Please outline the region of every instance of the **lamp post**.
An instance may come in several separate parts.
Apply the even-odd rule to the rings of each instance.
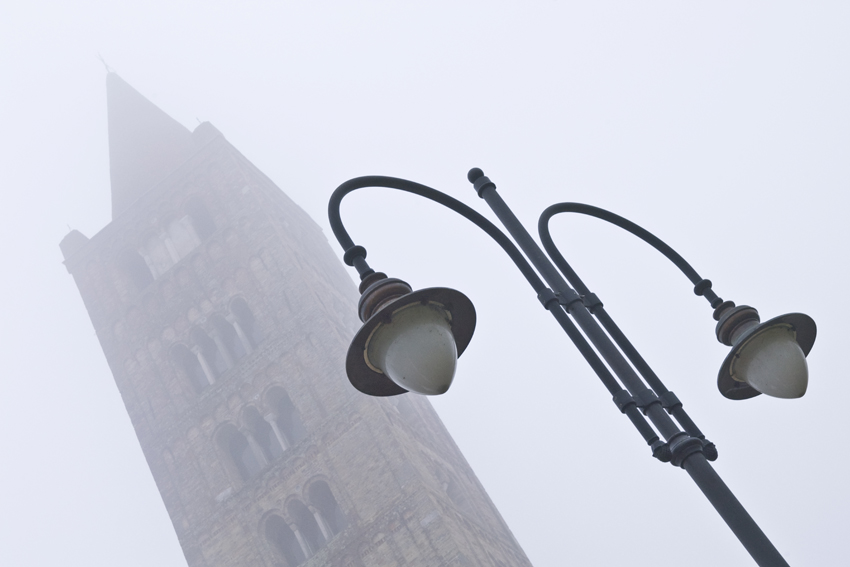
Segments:
[[[537,225],[545,253],[498,194],[495,184],[475,167],[467,177],[480,197],[490,206],[512,239],[479,213],[450,196],[420,184],[391,177],[370,176],[351,179],[338,187],[329,201],[330,226],[344,251],[344,262],[356,269],[361,277],[359,315],[364,324],[352,342],[345,361],[348,377],[356,389],[373,396],[390,396],[412,391],[430,396],[447,392],[454,375],[456,361],[468,344],[475,328],[475,311],[470,300],[460,292],[445,288],[431,288],[414,291],[407,283],[373,270],[366,261],[366,249],[353,242],[342,224],[339,210],[342,199],[350,192],[365,187],[385,187],[419,195],[443,205],[473,222],[500,245],[530,284],[543,307],[555,318],[608,390],[620,412],[626,415],[651,449],[653,458],[684,468],[760,567],[788,566],[786,562],[708,462],[717,459],[717,451],[685,411],[676,394],[668,390],[613,321],[598,296],[591,292],[559,252],[548,231],[549,220],[556,214],[570,212],[590,215],[617,225],[644,240],[670,259],[694,283],[694,292],[706,298],[714,311],[717,339],[732,348],[718,374],[718,389],[728,399],[741,400],[762,394],[793,399],[804,395],[808,378],[806,359],[817,335],[813,319],[795,312],[761,323],[756,309],[722,300],[683,258],[654,235],[622,217],[598,208],[575,203],[560,203],[545,209]]]

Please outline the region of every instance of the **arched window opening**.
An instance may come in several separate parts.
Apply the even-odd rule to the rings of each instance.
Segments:
[[[243,415],[243,420],[246,426],[251,432],[259,447],[267,461],[270,462],[281,457],[283,453],[283,449],[270,423],[261,417],[258,410],[253,407],[247,407]]]
[[[248,440],[235,426],[228,424],[223,427],[218,436],[218,441],[221,448],[227,456],[243,481],[247,481],[257,475],[261,469],[261,465],[253,451]]]
[[[155,279],[169,270],[179,259],[166,233],[161,234],[153,235],[146,241],[145,247],[140,251]]]
[[[176,345],[171,352],[172,358],[177,365],[182,369],[196,393],[200,393],[211,384],[197,356],[193,353],[184,345]]]
[[[281,388],[273,388],[267,396],[267,403],[273,414],[275,424],[289,446],[293,446],[306,437],[307,433],[299,414],[286,392]]]
[[[247,354],[244,346],[233,326],[219,315],[212,315],[211,321],[218,337],[231,360],[235,362],[241,359]]]
[[[154,281],[153,274],[143,258],[137,251],[131,250],[125,250],[119,258],[119,265],[136,287],[137,291],[141,291]]]
[[[190,217],[197,236],[200,240],[204,240],[210,236],[215,232],[216,228],[214,221],[208,210],[203,202],[198,196],[190,200],[186,205],[185,209]]]
[[[325,543],[325,539],[313,513],[301,502],[297,500],[293,500],[287,507],[287,511],[297,526],[299,531],[308,547],[311,554],[319,550]]]
[[[320,480],[313,483],[310,487],[308,493],[310,504],[319,511],[320,514],[330,532],[330,536],[336,535],[343,530],[347,523],[346,519],[334,496],[326,482]]]
[[[265,528],[266,538],[272,546],[284,559],[286,563],[286,567],[295,567],[306,560],[305,555],[295,535],[287,524],[280,516],[272,515],[265,521]]]
[[[261,332],[256,324],[254,316],[244,299],[240,298],[236,298],[231,303],[230,309],[235,317],[238,324],[252,347],[255,347],[262,341],[263,337]]]
[[[198,348],[205,361],[209,366],[213,373],[213,378],[217,378],[228,368],[225,360],[214,341],[201,329],[196,327],[191,333],[191,337],[193,341]]]
[[[178,258],[183,258],[199,245],[200,241],[191,220],[188,215],[181,218],[176,219],[169,223],[167,232]]]

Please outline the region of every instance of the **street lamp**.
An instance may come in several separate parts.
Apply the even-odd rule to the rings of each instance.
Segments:
[[[618,409],[630,419],[657,459],[685,469],[760,567],[788,566],[786,562],[709,463],[717,458],[717,451],[687,414],[676,395],[667,389],[608,314],[598,296],[591,292],[562,256],[549,235],[548,223],[555,214],[570,212],[585,214],[613,223],[644,240],[670,259],[694,283],[694,292],[706,298],[713,309],[718,341],[733,348],[721,366],[717,387],[727,399],[742,400],[762,394],[793,399],[804,395],[808,379],[806,358],[816,338],[816,325],[810,317],[797,313],[786,314],[761,324],[757,310],[722,300],[683,258],[654,235],[628,220],[602,209],[577,203],[560,203],[547,208],[539,219],[538,230],[545,254],[497,192],[496,185],[477,168],[470,170],[468,178],[480,197],[487,202],[513,240],[487,219],[458,200],[426,186],[399,178],[372,176],[351,179],[338,187],[328,203],[331,228],[343,249],[345,263],[356,268],[361,278],[358,312],[364,324],[351,343],[346,360],[346,372],[355,388],[372,396],[390,396],[412,391],[430,396],[447,392],[454,376],[456,361],[468,344],[475,328],[475,311],[470,300],[460,292],[445,288],[431,288],[414,291],[407,283],[373,270],[366,261],[366,249],[354,243],[341,223],[340,201],[350,192],[365,187],[385,187],[418,195],[444,205],[479,226],[502,247],[532,287],[542,305],[557,321],[609,391]]]

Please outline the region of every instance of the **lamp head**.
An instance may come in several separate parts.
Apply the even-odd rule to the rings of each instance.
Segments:
[[[718,387],[722,395],[730,399],[743,400],[762,394],[783,398],[798,398],[803,396],[807,390],[808,374],[806,358],[812,347],[816,337],[816,325],[812,318],[802,313],[786,314],[761,323],[757,310],[748,306],[735,307],[733,303],[727,302],[718,308],[717,338],[722,343],[733,347],[721,366],[718,376]]]
[[[382,273],[372,273],[360,283],[361,298],[357,309],[364,324],[355,336],[349,348],[346,359],[346,371],[353,386],[362,392],[374,396],[390,396],[412,391],[427,395],[438,395],[447,391],[453,379],[457,358],[464,352],[473,334],[476,320],[475,310],[470,300],[460,292],[446,288],[428,288],[415,291],[406,283]]]

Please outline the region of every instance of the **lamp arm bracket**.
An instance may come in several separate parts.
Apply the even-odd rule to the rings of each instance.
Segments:
[[[541,215],[538,222],[538,232],[544,247],[547,252],[572,285],[584,296],[590,293],[586,286],[572,269],[555,246],[549,230],[549,221],[554,215],[562,213],[575,213],[582,214],[603,220],[621,228],[636,236],[653,247],[674,263],[694,285],[694,294],[705,297],[713,309],[717,307],[724,301],[712,290],[712,282],[701,277],[684,258],[663,241],[648,231],[631,221],[612,212],[593,206],[580,203],[565,202],[549,206]]]
[[[341,200],[347,195],[356,190],[368,187],[379,187],[393,189],[417,195],[442,205],[464,217],[487,233],[508,255],[538,295],[548,289],[539,276],[509,237],[491,222],[473,209],[458,200],[432,188],[418,183],[398,178],[383,176],[364,176],[348,180],[341,184],[332,194],[328,204],[328,216],[332,231],[344,251],[344,259],[345,263],[356,268],[362,279],[374,272],[365,261],[366,250],[363,246],[355,245],[342,222],[340,211]]]

